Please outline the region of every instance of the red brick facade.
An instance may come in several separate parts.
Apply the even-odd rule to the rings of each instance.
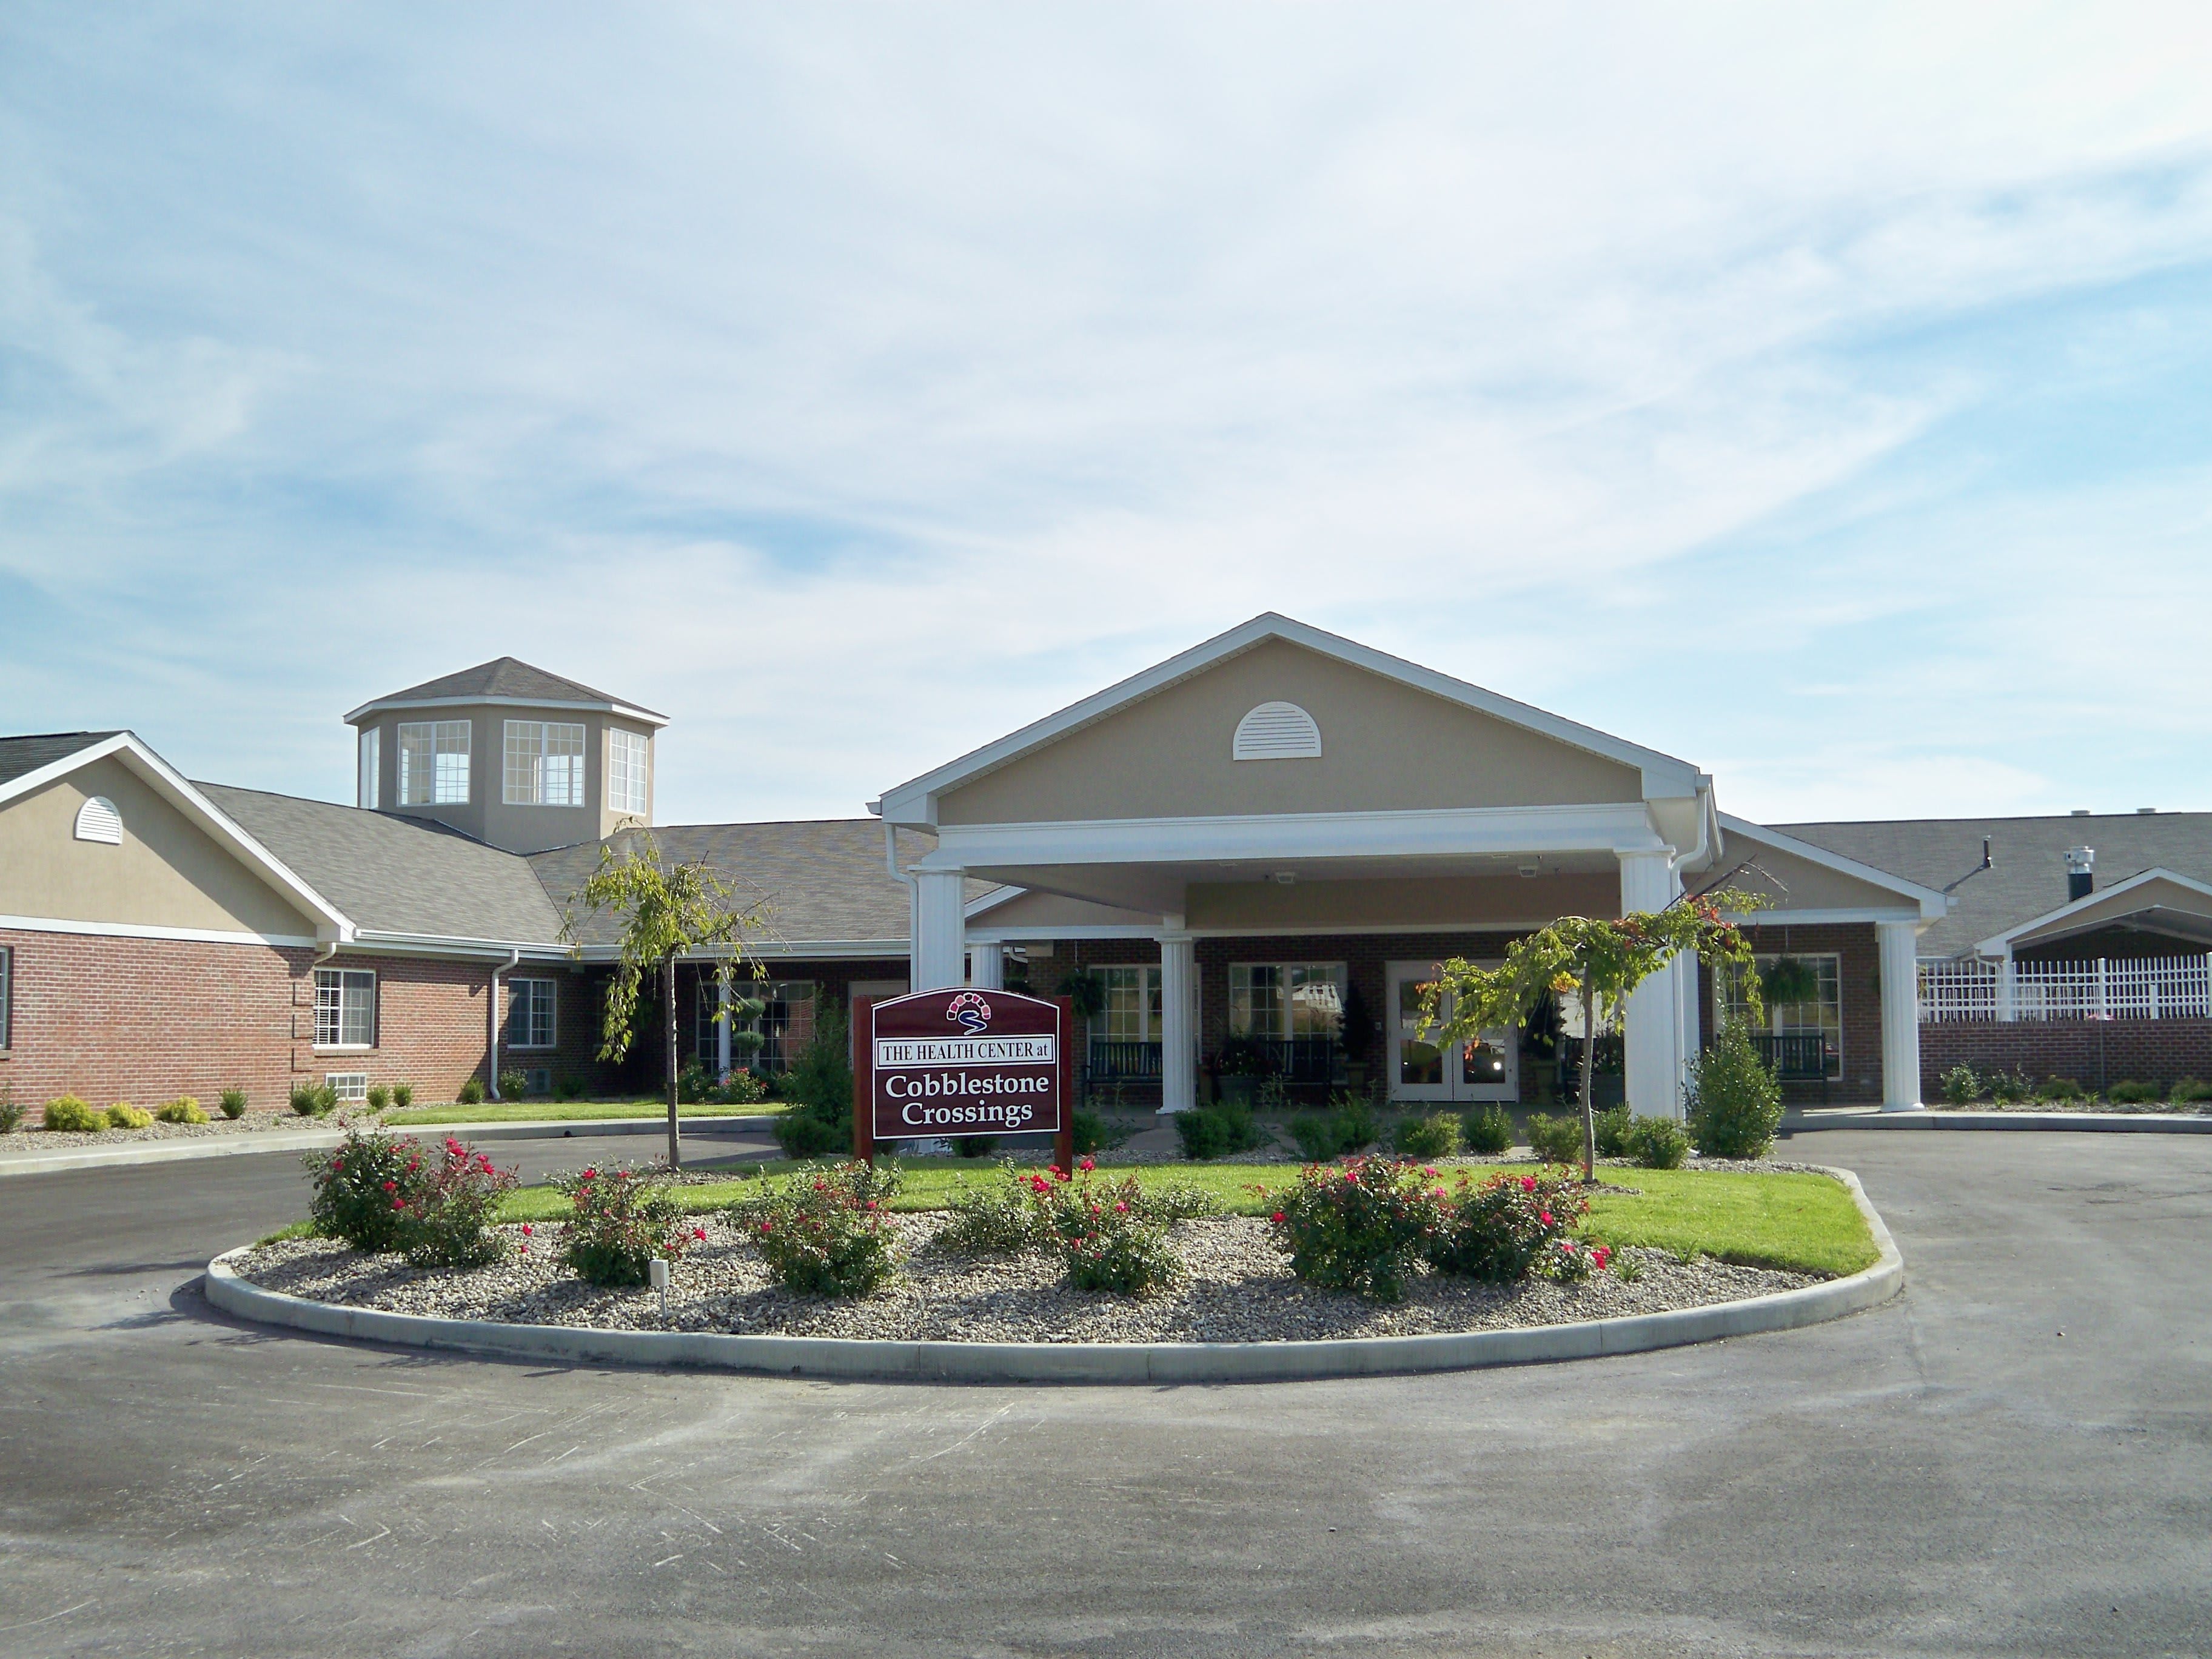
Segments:
[[[2212,1019],[2125,1020],[2122,1019],[1923,1024],[1920,1028],[1923,1098],[1931,1103],[1940,1100],[1942,1073],[1964,1063],[1981,1075],[2018,1071],[2037,1083],[2053,1078],[2069,1078],[2094,1091],[2125,1079],[2168,1085],[2185,1076],[2212,1080]]]

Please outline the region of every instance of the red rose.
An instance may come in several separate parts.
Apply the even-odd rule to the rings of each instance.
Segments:
[[[1279,1224],[1284,1222],[1285,1218],[1284,1212],[1278,1210],[1273,1213],[1272,1221]]]

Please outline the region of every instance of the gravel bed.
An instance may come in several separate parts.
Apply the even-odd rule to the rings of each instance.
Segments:
[[[1633,1283],[1608,1272],[1573,1285],[1539,1280],[1493,1286],[1419,1272],[1401,1304],[1377,1304],[1351,1293],[1312,1288],[1297,1279],[1258,1218],[1224,1217],[1184,1224],[1174,1237],[1189,1272],[1176,1287],[1142,1298],[1072,1291],[1044,1255],[984,1260],[936,1252],[930,1244],[945,1218],[933,1212],[893,1218],[911,1255],[899,1280],[875,1295],[851,1301],[796,1296],[775,1285],[757,1249],[721,1215],[693,1218],[709,1236],[677,1266],[665,1322],[650,1290],[598,1290],[558,1266],[559,1226],[540,1223],[526,1240],[517,1226],[504,1229],[516,1248],[505,1263],[473,1270],[414,1270],[398,1256],[363,1254],[332,1239],[294,1239],[258,1247],[234,1264],[242,1277],[269,1289],[310,1299],[416,1315],[605,1328],[761,1333],[914,1340],[1115,1343],[1337,1339],[1528,1327],[1674,1310],[1744,1298],[1818,1283],[1813,1276],[1698,1260],[1686,1265],[1665,1251],[1627,1250],[1643,1269]]]
[[[1931,1109],[1942,1111],[2040,1113],[2088,1113],[2130,1115],[2212,1115],[2212,1102],[2159,1103],[2116,1103],[2091,1099],[2053,1100],[2031,1099],[2008,1103],[1983,1101],[1958,1105],[1948,1102],[1929,1103]]]
[[[35,1106],[26,1113],[24,1127],[0,1135],[0,1157],[83,1146],[114,1146],[137,1142],[204,1138],[240,1133],[340,1127],[337,1119],[306,1118],[289,1112],[251,1111],[238,1120],[225,1119],[211,1103],[203,1103],[211,1119],[207,1124],[175,1124],[156,1121],[147,1127],[136,1129],[111,1128],[99,1132],[52,1132],[37,1127],[39,1110]],[[143,1108],[151,1111],[166,1103],[155,1102]]]

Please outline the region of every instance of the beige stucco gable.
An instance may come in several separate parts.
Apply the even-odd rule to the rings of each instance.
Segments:
[[[317,921],[262,880],[235,853],[193,823],[121,761],[107,756],[0,806],[0,914],[62,921],[313,939]],[[75,832],[77,812],[95,795],[113,803],[123,823],[121,845],[78,840]]]
[[[1644,799],[1639,769],[1281,638],[1270,638],[945,793],[937,805],[940,824],[965,824],[1627,803]],[[1320,728],[1322,753],[1315,758],[1235,761],[1231,748],[1239,721],[1260,703],[1291,702],[1310,714]]]
[[[2154,910],[2212,920],[2212,896],[2195,884],[2155,873],[2126,886],[2095,895],[2011,936],[2014,948],[2025,948],[2044,939],[2084,933],[2143,912]]]
[[[1832,867],[1760,838],[1736,826],[1729,829],[1725,852],[1714,872],[1734,871],[1724,881],[1727,886],[1765,896],[1778,912],[1880,910],[1892,912],[1915,908],[1917,901],[1899,890]]]

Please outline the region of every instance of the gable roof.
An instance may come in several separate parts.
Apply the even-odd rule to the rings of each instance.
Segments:
[[[1923,920],[1933,921],[1947,915],[1950,901],[1941,891],[1780,830],[1728,814],[1721,814],[1719,822],[1727,835],[1771,848],[1817,866],[1895,894],[1900,903],[1917,907]],[[1723,869],[1738,862],[1741,848],[1731,846],[1718,864]],[[1729,873],[1715,874],[1705,886],[1736,884]],[[1756,924],[1769,914],[1757,911],[1750,919]]]
[[[18,736],[0,738],[0,786],[9,785],[34,774],[46,773],[83,750],[123,735],[116,730]],[[71,768],[63,767],[50,775],[59,775]],[[34,787],[46,780],[42,778],[25,787]]]
[[[891,823],[933,825],[938,797],[1270,640],[1282,640],[1641,771],[1646,799],[1692,797],[1710,790],[1711,781],[1691,764],[1270,611],[924,775],[888,790],[869,807]]]
[[[1792,836],[1948,893],[1952,902],[1949,914],[1921,934],[1919,950],[1923,956],[1955,956],[1973,951],[1980,942],[2046,915],[2068,902],[2064,855],[2069,848],[2086,844],[2096,851],[2096,890],[2102,893],[2142,872],[2160,867],[2194,881],[2212,883],[2212,812],[2151,813],[1797,823],[1778,827]],[[1984,836],[1990,840],[1991,868],[1980,869]]]
[[[373,712],[403,708],[477,703],[501,703],[585,708],[619,714],[656,725],[666,725],[666,717],[616,698],[605,693],[508,656],[503,657],[375,698],[343,716],[349,724]]]
[[[2172,933],[2212,939],[2212,884],[2155,866],[2020,923],[1978,943],[1977,951],[1985,956],[2003,956],[2008,946],[2045,944],[2075,934],[2115,926],[2136,917],[2149,917]],[[2185,910],[2159,901],[2160,890],[2175,890],[2201,902]]]

